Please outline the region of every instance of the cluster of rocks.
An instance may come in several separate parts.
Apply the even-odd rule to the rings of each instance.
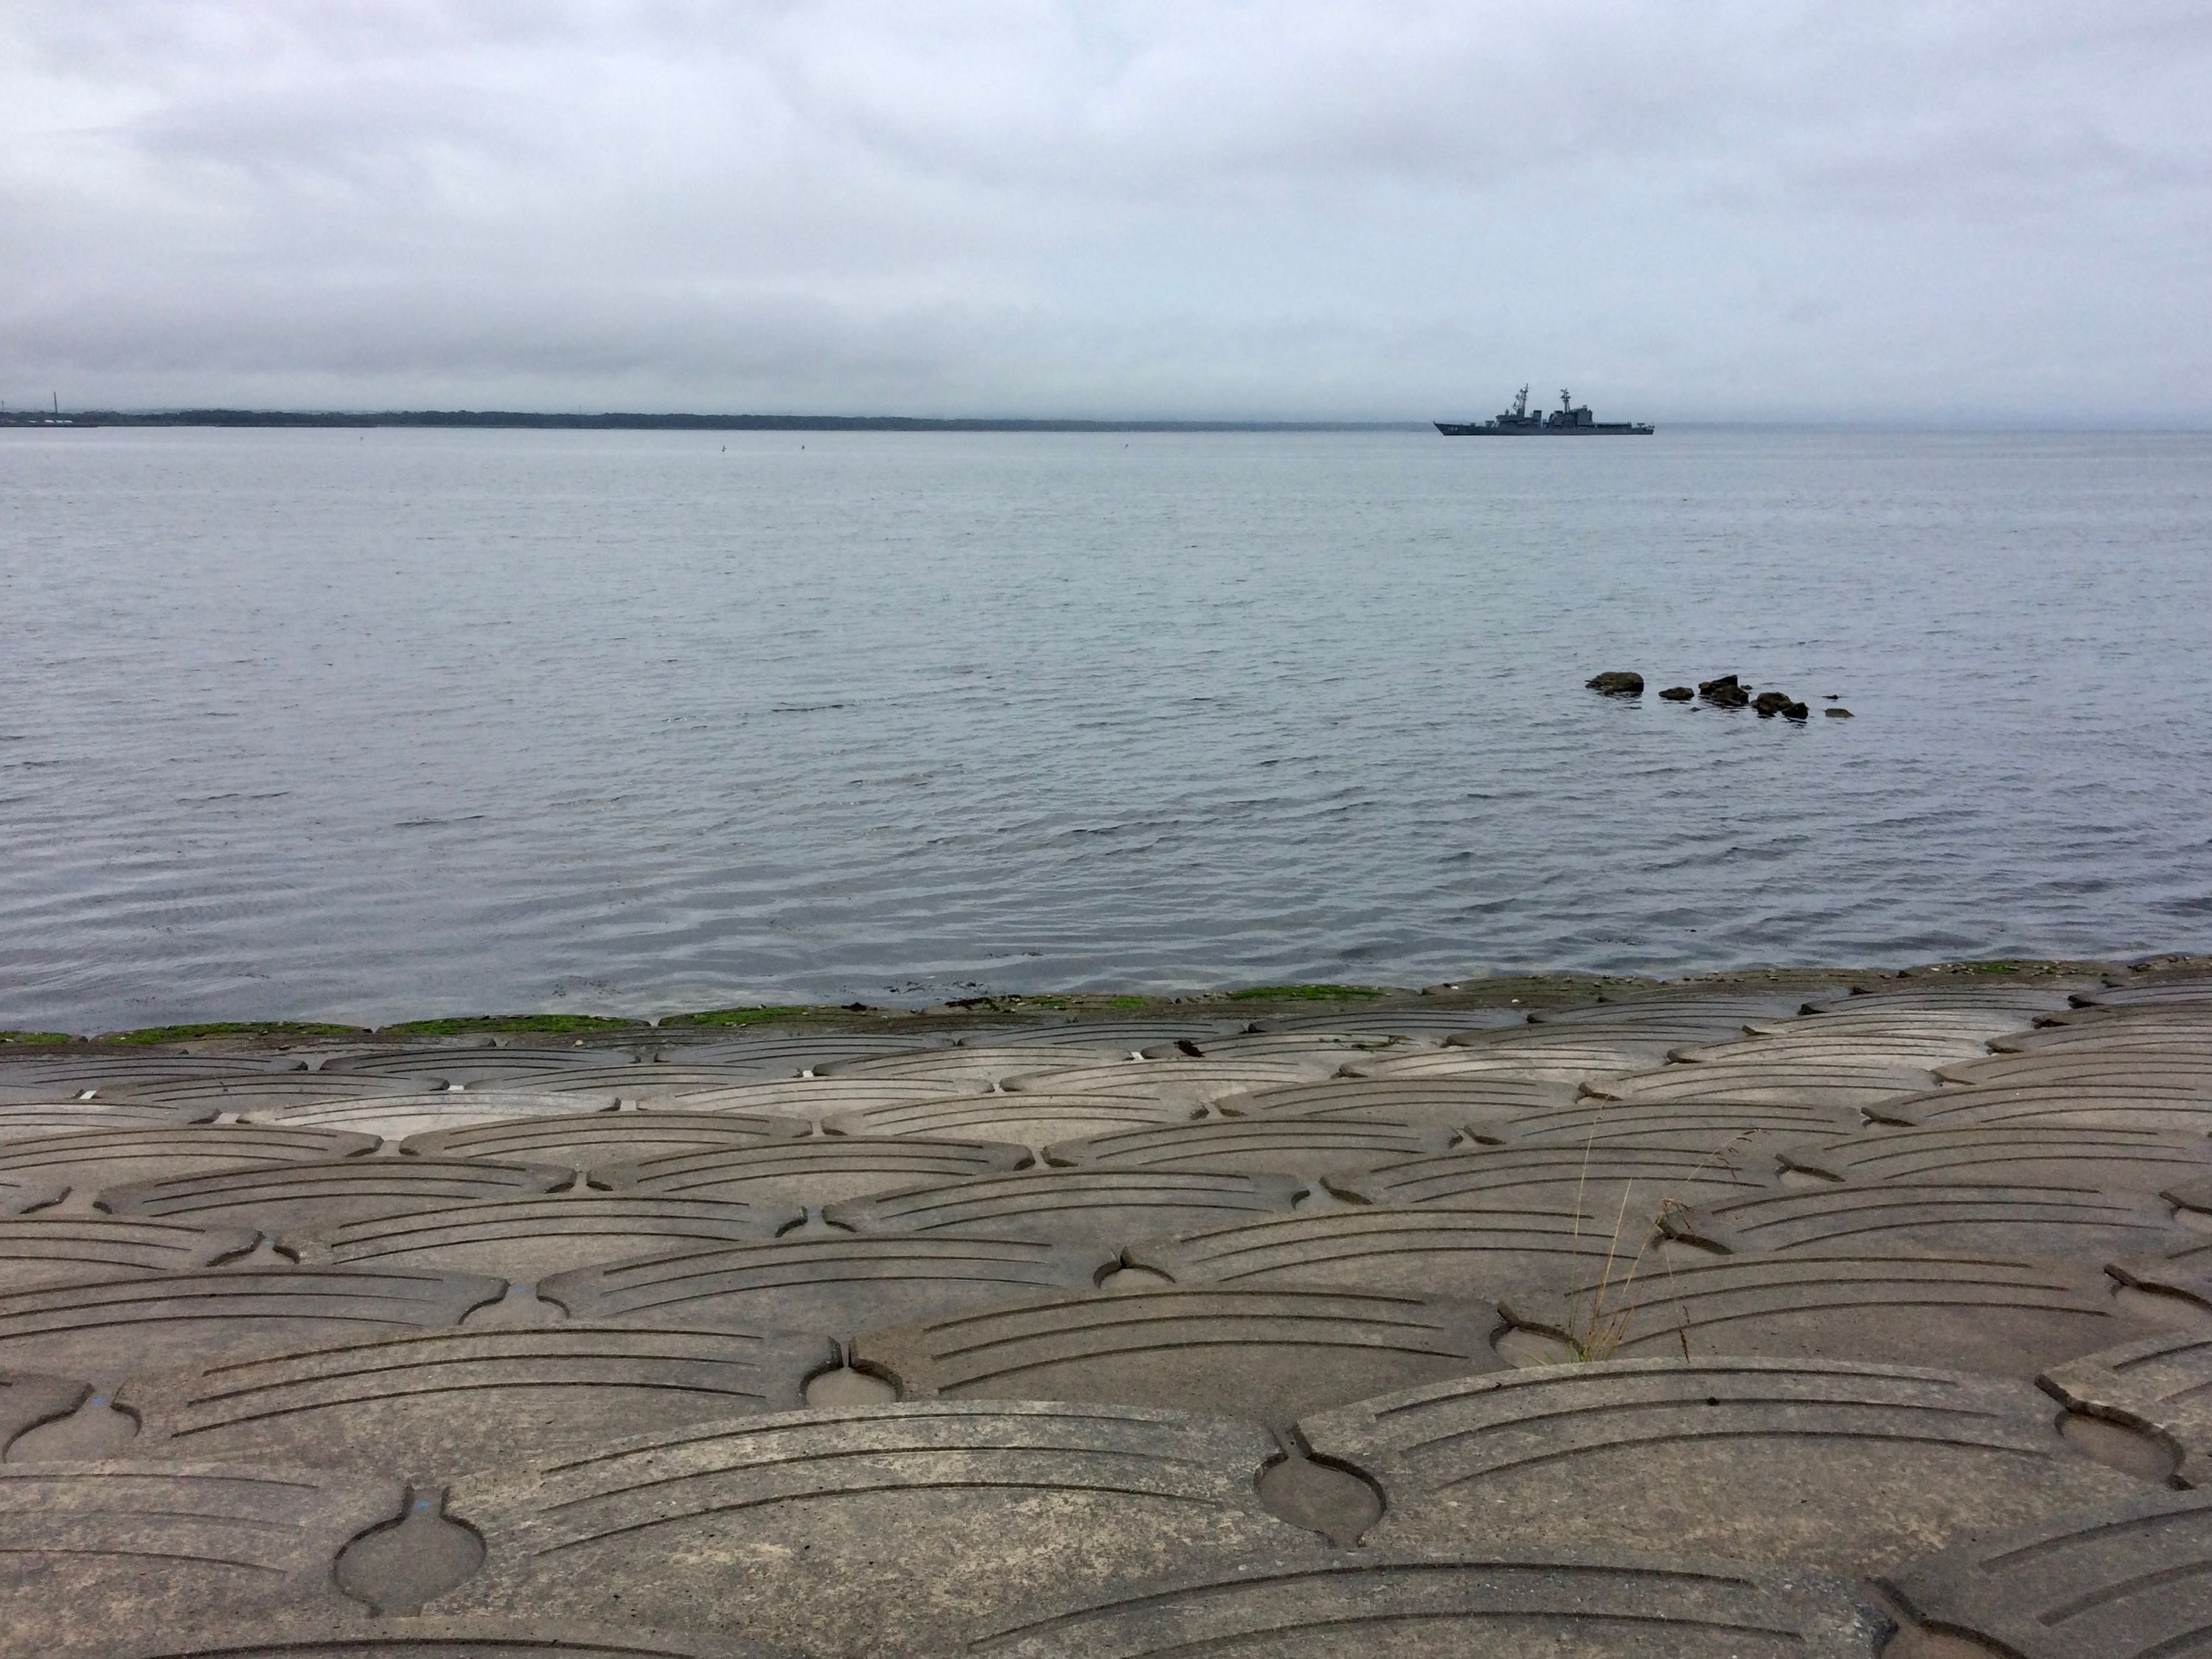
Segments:
[[[1751,688],[1741,684],[1738,676],[1732,673],[1699,683],[1694,691],[1687,685],[1671,686],[1657,694],[1664,700],[1686,703],[1695,697],[1717,708],[1751,708],[1763,719],[1777,716],[1802,722],[1809,717],[1808,705],[1782,691],[1769,690],[1753,696]],[[1609,670],[1586,681],[1586,687],[1606,696],[1635,697],[1643,694],[1644,681],[1638,672]],[[1833,706],[1824,712],[1830,718],[1851,718],[1850,710]]]

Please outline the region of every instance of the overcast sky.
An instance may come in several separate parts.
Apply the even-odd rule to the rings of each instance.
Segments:
[[[1524,379],[1623,417],[2212,421],[2212,7],[2201,0],[1626,3],[970,0],[563,4],[556,0],[6,0],[0,16],[0,398],[82,405],[444,406],[988,414],[1414,418],[1493,411]]]

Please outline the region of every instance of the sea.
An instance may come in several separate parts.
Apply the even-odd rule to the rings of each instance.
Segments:
[[[1893,966],[1961,956],[2134,956],[2212,947],[2212,434],[1662,427],[1656,437],[1584,442],[1451,441],[1425,431],[1163,434],[19,429],[0,431],[0,1026],[90,1032],[174,1021],[288,1018],[377,1023],[438,1014],[556,1010],[642,1016],[757,1001],[916,1006],[1007,990],[1164,991],[1312,981],[1412,986],[1528,969],[1680,974],[1766,963]],[[1808,702],[1804,723],[1661,700],[1658,690],[1729,674]],[[1607,699],[1583,682],[1614,668],[1645,676],[1641,699]]]

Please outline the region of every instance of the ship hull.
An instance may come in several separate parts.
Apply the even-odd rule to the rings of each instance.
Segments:
[[[1458,424],[1438,422],[1432,423],[1443,435],[1458,437],[1469,436],[1522,438],[1547,437],[1576,437],[1598,435],[1650,435],[1656,428],[1647,423],[1601,423],[1583,426],[1512,428],[1481,423]]]

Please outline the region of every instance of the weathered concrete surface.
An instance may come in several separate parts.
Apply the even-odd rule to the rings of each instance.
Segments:
[[[2092,1659],[2189,1651],[2212,1641],[2205,1502],[2212,1447],[2212,971],[2192,963],[1944,965],[1908,974],[1770,972],[1676,985],[1542,975],[1328,1001],[1328,991],[1166,1004],[1006,998],[916,1015],[812,1011],[779,1024],[257,1039],[0,1048],[0,1658],[765,1659],[770,1655],[1420,1655]]]

